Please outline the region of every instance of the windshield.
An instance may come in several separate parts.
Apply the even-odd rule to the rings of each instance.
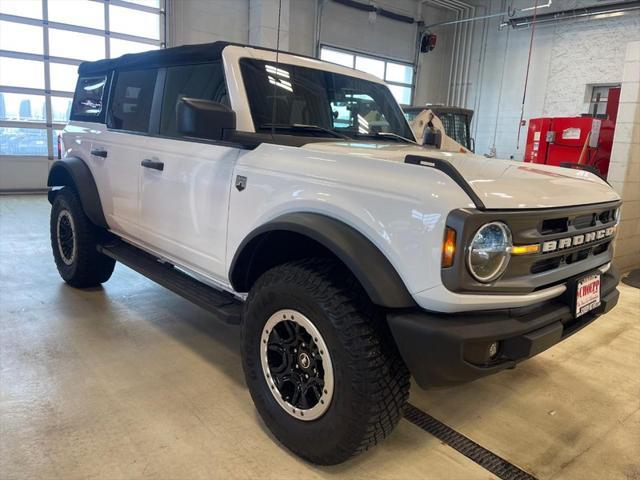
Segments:
[[[404,115],[405,117],[409,122],[413,121],[422,110],[412,110],[410,111],[404,110]]]
[[[279,64],[277,68],[274,62],[249,59],[241,59],[240,64],[244,82],[256,131],[267,131],[275,127],[295,127],[299,130],[306,126],[320,127],[312,131],[315,136],[324,129],[328,138],[332,131],[351,138],[378,137],[388,140],[395,137],[381,134],[393,134],[413,140],[413,135],[400,109],[388,88],[384,85],[345,75],[293,65]]]

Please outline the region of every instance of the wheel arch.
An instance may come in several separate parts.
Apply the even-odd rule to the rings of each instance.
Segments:
[[[383,253],[373,243],[357,230],[341,221],[321,214],[298,212],[283,215],[254,230],[245,238],[236,251],[229,270],[229,279],[234,289],[239,292],[247,292],[260,275],[269,269],[285,262],[311,256],[331,256],[336,258],[348,268],[366,291],[372,302],[380,306],[391,308],[415,307],[415,302],[395,268]]]
[[[101,203],[96,184],[90,169],[82,159],[75,157],[65,157],[65,158],[54,162],[49,172],[47,183],[47,187],[70,187],[75,189],[79,196],[84,212],[94,225],[106,228],[108,227]],[[56,190],[49,190],[49,200],[52,204],[56,194]]]

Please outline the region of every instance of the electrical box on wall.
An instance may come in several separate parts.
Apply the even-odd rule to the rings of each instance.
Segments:
[[[431,51],[435,48],[437,39],[436,35],[426,33],[422,35],[421,40],[420,49],[421,53],[427,53]]]
[[[528,162],[560,166],[581,165],[595,169],[599,174],[606,178],[608,171],[619,101],[620,87],[609,88],[608,99],[605,114],[588,114],[578,117],[553,117],[530,119],[524,161]]]

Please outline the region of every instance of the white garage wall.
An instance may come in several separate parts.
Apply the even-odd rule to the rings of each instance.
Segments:
[[[433,27],[430,31],[438,37],[435,49],[425,54],[420,54],[418,61],[419,73],[413,105],[423,105],[427,103],[438,104],[447,104],[447,95],[453,58],[452,54],[453,50],[454,28],[447,26]],[[426,25],[454,20],[456,14],[451,10],[425,5],[422,12],[422,17]]]
[[[310,56],[315,56],[315,39],[316,17],[316,0],[290,0],[290,42],[289,46],[291,50],[299,54]]]
[[[323,44],[413,63],[415,59],[415,49],[417,38],[417,26],[404,23],[378,16],[371,22],[368,13],[352,9],[326,0],[323,9],[319,43]],[[429,103],[445,103],[453,50],[453,28],[437,27],[432,30],[438,37],[436,50],[419,56],[419,65],[413,104],[418,105]],[[314,56],[316,0],[291,0],[290,49],[294,52]],[[376,1],[376,5],[413,18],[422,18],[426,24],[451,20],[455,18],[455,13],[445,8],[440,8],[424,4],[421,11],[416,0]]]
[[[172,0],[171,5],[171,23],[170,42],[171,46],[193,43],[211,42],[221,40],[249,43],[250,9],[258,10],[264,4],[264,15],[277,7],[277,0]],[[413,61],[416,26],[403,23],[378,16],[374,23],[369,23],[368,14],[330,1],[325,1],[322,19],[321,42],[407,61]],[[291,33],[290,50],[300,54],[313,55],[315,46],[316,0],[283,0],[283,19],[288,9]],[[389,0],[375,2],[379,6],[412,17],[416,15],[417,4],[415,0]],[[287,25],[283,24],[282,28],[287,29]]]
[[[0,192],[26,191],[39,190],[44,189],[46,185],[49,168],[52,162],[45,157],[31,156],[8,156],[0,155]]]
[[[414,60],[417,30],[415,24],[408,24],[379,16],[375,16],[375,20],[371,22],[369,13],[357,10],[330,1],[325,3],[320,37],[321,43],[373,54],[394,59],[410,62]],[[408,16],[413,17],[417,14],[417,3],[412,0],[399,0],[395,1],[377,1],[376,6],[389,9],[394,12]]]
[[[621,221],[615,247],[615,260],[618,267],[623,271],[635,268],[640,268],[640,42],[631,42],[627,45],[622,76],[622,85],[618,115],[608,179],[611,184],[622,197]]]
[[[319,43],[413,63],[414,59],[417,30],[416,26],[377,16],[373,22],[367,13],[325,0],[322,15]],[[260,23],[255,14],[261,8],[272,2],[274,9],[278,0],[173,0],[171,4],[169,38],[170,46],[224,40],[265,45],[265,42],[250,42],[252,24]],[[450,69],[453,29],[442,28],[433,30],[438,36],[438,45],[435,51],[420,57],[425,60],[416,84],[415,104],[445,102]],[[287,31],[288,51],[310,56],[315,56],[317,0],[284,0],[282,10],[288,10],[288,18],[282,28]],[[377,0],[376,5],[404,15],[416,18],[418,14],[418,2],[414,0]],[[453,19],[455,14],[449,10],[424,5],[422,16],[428,24]],[[252,20],[249,12],[253,10],[255,15]],[[286,50],[286,42],[281,42],[282,48]]]
[[[617,17],[587,22],[577,22],[556,28],[547,82],[547,88],[544,105],[544,115],[552,116],[571,115],[578,109],[582,112],[588,110],[588,104],[584,102],[585,88],[587,84],[608,83],[620,83],[623,79],[623,69],[628,42],[640,40],[640,14],[627,17]]]
[[[640,40],[640,13],[626,16],[600,19],[567,21],[548,26],[536,26],[527,95],[524,111],[524,120],[541,116],[573,116],[587,111],[587,105],[584,101],[588,85],[596,83],[621,83],[625,51],[628,43]],[[479,88],[480,101],[477,109],[475,127],[476,151],[481,154],[490,152],[495,140],[496,155],[500,158],[522,159],[526,137],[526,126],[522,128],[519,149],[517,143],[518,130],[531,29],[514,30],[507,28],[498,31],[499,19],[491,20],[483,72],[483,80]],[[498,11],[500,2],[493,0],[492,11]]]
[[[248,44],[249,36],[249,0],[171,0],[168,7],[169,13],[168,46],[176,46],[188,44],[207,43],[222,40]]]

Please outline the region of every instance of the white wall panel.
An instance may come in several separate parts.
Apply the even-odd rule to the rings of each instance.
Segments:
[[[437,41],[435,49],[425,54],[419,54],[419,73],[414,100],[414,105],[423,105],[427,103],[436,104],[446,104],[447,94],[452,64],[452,59],[454,28],[449,26],[433,27],[431,32],[437,36]],[[429,6],[425,4],[422,14],[425,24],[433,24],[448,21],[455,20],[456,14],[451,10]]]
[[[316,0],[290,0],[290,7],[289,38],[289,47],[291,51],[304,55],[311,56],[315,56],[315,39],[316,17]]]
[[[623,270],[628,270],[640,267],[640,42],[632,42],[627,44],[624,61],[620,108],[618,112],[616,129],[609,172],[609,181],[623,199],[620,228],[615,247],[615,256],[616,264]]]
[[[1,156],[0,159],[0,192],[5,191],[23,191],[40,190],[45,188],[47,179],[50,162],[46,157]]]
[[[243,43],[249,43],[249,0],[172,0],[169,17],[170,29],[170,46],[175,46],[188,44],[207,43],[222,40]]]
[[[322,22],[321,43],[327,44],[405,61],[413,62],[416,37],[416,24],[408,24],[382,17],[378,15],[372,16],[367,12],[361,11],[329,1],[325,3]],[[413,17],[417,14],[417,2],[406,1],[398,1],[376,2],[377,7],[383,7],[398,13]]]

